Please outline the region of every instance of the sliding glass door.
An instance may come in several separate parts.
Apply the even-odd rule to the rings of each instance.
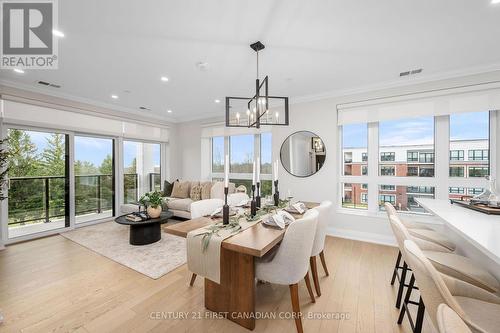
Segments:
[[[159,143],[152,143],[133,141],[123,141],[123,159],[124,163],[123,167],[124,171],[124,203],[134,203],[144,194],[151,191],[161,189],[161,171],[160,166],[161,156]]]
[[[114,140],[109,138],[105,138],[85,136],[75,136],[74,141],[74,147],[75,201],[75,222],[80,223],[114,216],[115,202],[114,163],[115,158],[114,149]]]
[[[28,130],[24,129],[10,128],[8,132],[8,146],[11,155],[9,159],[8,168],[9,187],[8,192],[8,235],[9,239],[66,227],[69,227],[69,154],[68,135],[60,133]]]

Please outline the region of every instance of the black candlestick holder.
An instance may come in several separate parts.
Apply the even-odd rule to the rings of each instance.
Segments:
[[[254,217],[256,215],[257,209],[255,198],[255,190],[256,186],[254,185],[251,186],[252,192],[252,198],[250,206],[251,209],[250,214],[251,212],[251,217]]]
[[[229,223],[229,207],[227,203],[228,189],[228,187],[225,187],[224,190],[225,204],[224,202],[223,209],[223,225],[228,225]]]
[[[256,190],[257,192],[256,197],[255,201],[256,199],[256,207],[259,208],[261,207],[261,203],[260,188],[260,182],[257,182],[256,184],[257,190]]]
[[[279,205],[279,193],[278,184],[278,180],[275,180],[274,182],[275,192],[273,196],[274,198],[274,204],[277,208]]]

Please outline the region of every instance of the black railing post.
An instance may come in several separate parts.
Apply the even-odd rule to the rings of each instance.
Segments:
[[[97,207],[98,213],[102,213],[101,200],[101,175],[97,175]]]
[[[49,210],[50,200],[50,187],[49,182],[50,178],[46,177],[44,182],[45,184],[45,221],[46,223],[50,222],[50,214]]]

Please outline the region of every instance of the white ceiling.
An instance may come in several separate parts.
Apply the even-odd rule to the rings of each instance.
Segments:
[[[138,112],[138,106],[150,107],[152,112],[175,121],[224,115],[224,96],[249,96],[253,94],[255,74],[255,55],[247,44],[260,39],[267,47],[261,54],[261,73],[270,77],[270,93],[294,98],[362,87],[397,80],[406,83],[412,78],[398,78],[399,72],[415,68],[424,68],[424,72],[416,77],[424,78],[452,71],[500,64],[500,5],[492,5],[490,0],[338,0],[334,1],[264,0],[183,0],[175,1],[59,0],[59,29],[67,35],[60,40],[59,70],[30,70],[20,75],[10,70],[0,70],[3,83],[42,89],[49,94],[61,94],[112,106],[124,112]],[[33,83],[39,79],[62,85],[60,89],[39,87]],[[209,63],[207,71],[200,71],[195,65],[200,61]],[[171,79],[166,83],[159,81],[163,75]],[[118,100],[111,100],[110,94],[120,95]],[[221,104],[215,104],[213,99],[221,99]],[[173,113],[167,114],[166,109],[172,109]]]

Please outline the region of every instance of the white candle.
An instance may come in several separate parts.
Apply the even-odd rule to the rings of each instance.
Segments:
[[[278,179],[278,160],[276,160],[274,166],[274,180],[277,181]]]
[[[253,176],[252,183],[254,186],[256,183],[256,163],[254,159],[253,163],[253,167],[252,176]]]
[[[257,160],[257,164],[256,168],[257,172],[256,179],[257,183],[260,183],[260,159],[258,156]]]
[[[226,154],[225,159],[225,185],[224,185],[227,189],[229,186],[229,155]]]

